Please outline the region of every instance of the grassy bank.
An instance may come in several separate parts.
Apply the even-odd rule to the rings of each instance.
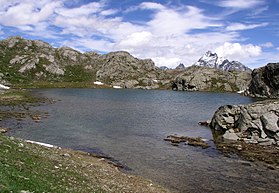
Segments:
[[[33,104],[33,105],[44,101],[45,99],[37,97],[31,95],[30,91],[26,90],[18,89],[13,89],[5,91],[1,93],[0,94],[0,106],[19,106],[29,104]]]
[[[29,84],[15,84],[14,83],[13,88],[24,88],[28,89],[33,88],[111,88],[111,86],[109,85],[96,85],[91,82],[45,82],[41,81],[39,82],[33,82]]]
[[[54,148],[49,148],[38,145],[28,143],[24,141],[16,139],[12,137],[7,137],[0,134],[0,192],[19,192],[23,190],[33,192],[119,192],[167,192],[167,190],[155,185],[150,181],[137,177],[125,174],[121,172],[114,166],[109,164],[103,159],[93,157],[86,153],[71,150]]]

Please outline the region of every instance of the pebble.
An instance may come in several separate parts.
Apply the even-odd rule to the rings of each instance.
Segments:
[[[5,133],[9,131],[11,129],[7,128],[0,128],[0,133]]]
[[[72,156],[68,153],[66,153],[61,156],[69,158]]]

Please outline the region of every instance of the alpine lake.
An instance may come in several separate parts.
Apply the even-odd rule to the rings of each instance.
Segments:
[[[123,171],[149,179],[175,192],[279,192],[279,171],[270,169],[259,163],[247,161],[235,155],[226,156],[217,150],[214,143],[211,130],[197,123],[210,119],[219,106],[229,104],[242,104],[253,103],[255,99],[231,93],[187,92],[179,92],[160,90],[104,89],[65,89],[34,89],[32,94],[52,99],[54,103],[32,107],[32,111],[47,112],[48,116],[36,122],[29,117],[13,124],[13,128],[8,135],[25,139],[47,143],[62,147],[75,149],[110,157],[116,162],[124,166]],[[201,137],[209,143],[210,147],[205,149],[184,144],[174,146],[164,140],[169,134],[175,134],[192,137]]]

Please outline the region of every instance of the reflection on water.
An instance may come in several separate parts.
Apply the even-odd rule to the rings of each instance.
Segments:
[[[211,131],[207,128],[198,125],[197,123],[211,118],[214,112],[220,105],[229,104],[251,103],[252,99],[234,94],[222,93],[192,92],[156,91],[132,90],[93,89],[41,89],[33,91],[58,101],[54,104],[36,107],[36,110],[48,111],[50,116],[38,123],[30,121],[24,121],[19,129],[13,130],[10,134],[22,138],[54,144],[59,146],[100,152],[117,160],[131,169],[131,173],[151,179],[175,191],[182,192],[276,192],[279,188],[279,176],[277,171],[268,170],[254,163],[247,163],[237,158],[228,158],[218,153],[211,141],[212,147],[205,150],[200,148],[183,145],[176,148],[163,140],[167,135],[175,133],[182,135],[212,139]]]

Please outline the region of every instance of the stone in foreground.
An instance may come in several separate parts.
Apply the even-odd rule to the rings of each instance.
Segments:
[[[247,143],[253,143],[263,145],[279,145],[279,101],[265,101],[246,105],[231,105],[221,106],[215,113],[211,121],[210,126],[213,129],[217,131],[222,131],[224,139],[236,141],[238,140],[243,141]]]

